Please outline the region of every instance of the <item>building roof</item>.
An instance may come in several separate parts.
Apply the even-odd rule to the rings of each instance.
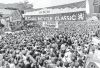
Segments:
[[[80,1],[82,2],[79,2],[68,4],[56,6],[48,7],[49,8],[55,9],[56,8],[67,8],[65,7],[72,8],[76,8],[74,7],[81,8],[85,8],[86,6],[86,5],[85,1]]]
[[[85,1],[81,1],[79,2],[78,2],[67,4],[54,6],[48,7],[45,8],[50,9],[55,9],[66,8],[66,7],[71,8],[85,8],[86,6],[86,2]],[[34,9],[34,11],[35,11],[43,9],[44,8],[40,8],[38,9]]]
[[[78,2],[69,4],[54,6],[45,8],[36,9],[35,8],[33,12],[28,12],[22,15],[40,15],[51,14],[55,14],[64,13],[75,12],[82,11],[86,11],[86,2],[84,1],[80,1],[82,2]]]

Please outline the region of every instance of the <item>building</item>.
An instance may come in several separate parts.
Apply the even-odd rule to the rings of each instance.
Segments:
[[[82,11],[86,11],[86,4],[85,0],[83,1],[78,2],[67,4],[54,6],[43,8],[38,9],[34,9],[34,11],[30,12],[29,12],[23,15],[39,15],[52,14],[65,13],[75,12]]]
[[[34,9],[34,11],[25,13],[24,15],[26,20],[30,20],[34,21],[41,22],[44,27],[44,24],[48,24],[50,25],[53,24],[55,23],[54,22],[58,22],[58,23],[62,22],[61,23],[69,21],[98,21],[99,17],[100,19],[100,13],[99,15],[100,11],[100,0],[83,0],[83,1],[71,3],[69,4],[60,5],[56,6],[46,7],[47,8]],[[52,22],[54,23],[52,23],[50,24],[51,21]],[[55,24],[56,26],[56,23]]]
[[[91,32],[93,31],[94,32],[98,30],[99,29],[99,25],[97,24],[99,24],[98,19],[99,15],[99,11],[98,9],[99,5],[96,5],[96,0],[83,0],[85,1],[76,2],[68,4],[61,5],[48,7],[44,8],[36,9],[33,10],[35,11],[29,12],[24,14],[26,20],[36,21],[39,24],[44,27],[57,28],[63,31],[63,30],[70,31],[80,32],[80,34],[83,33],[88,32],[86,31]]]
[[[67,4],[61,5],[48,7],[44,8],[37,9],[33,9],[35,10],[31,12],[28,12],[24,14],[25,20],[28,20],[35,21],[44,27],[50,27],[57,28],[60,26],[58,25],[63,25],[63,23],[66,23],[68,21],[85,21],[86,19],[86,1],[85,0],[83,1],[78,2]]]
[[[80,1],[82,2],[78,2],[69,4],[54,6],[45,8],[35,9],[34,10],[34,11],[26,13],[27,14],[24,14],[26,20],[42,20],[46,19],[47,21],[47,17],[52,17],[54,20],[56,17],[57,16],[61,16],[59,17],[63,16],[66,17],[66,20],[70,20],[71,22],[72,18],[74,22],[75,21],[79,18],[80,19],[81,17],[81,20],[85,20],[86,14],[86,2],[84,1]],[[42,19],[39,18],[42,17]]]
[[[90,13],[100,13],[100,0],[87,0],[85,1],[89,3],[86,3],[90,5],[89,6]]]

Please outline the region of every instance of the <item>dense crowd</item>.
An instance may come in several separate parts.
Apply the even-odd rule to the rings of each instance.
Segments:
[[[0,43],[0,67],[7,68],[85,68],[87,59],[89,57],[90,51],[92,55],[95,51],[96,47],[94,47],[92,41],[92,37],[93,35],[86,34],[72,33],[67,33],[61,32],[56,29],[54,30],[56,31],[50,31],[50,29],[44,28],[33,28],[35,29],[30,29],[16,32],[8,33],[2,36]],[[49,38],[49,34],[53,36],[51,36]]]

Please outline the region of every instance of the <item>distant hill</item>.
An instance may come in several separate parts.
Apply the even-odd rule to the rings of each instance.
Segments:
[[[7,4],[0,3],[0,9],[9,8],[15,8],[21,10],[28,11],[32,11],[33,9],[33,5],[32,4],[24,3],[19,3]]]
[[[10,4],[6,4],[0,3],[0,9],[3,8],[12,7],[13,8],[17,8],[18,3]]]

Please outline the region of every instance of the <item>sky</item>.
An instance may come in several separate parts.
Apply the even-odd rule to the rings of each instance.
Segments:
[[[43,8],[53,6],[66,4],[76,2],[83,1],[85,0],[26,0],[30,2],[28,3],[32,3],[34,7],[32,8]],[[4,4],[13,3],[17,3],[27,1],[25,0],[0,0],[0,3],[6,3]]]

